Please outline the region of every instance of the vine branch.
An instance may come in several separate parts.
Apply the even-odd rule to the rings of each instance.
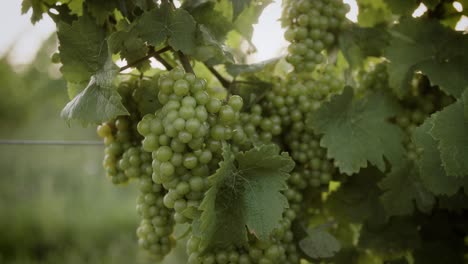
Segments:
[[[158,53],[153,56],[153,57],[163,65],[166,69],[167,70],[169,71],[173,69],[174,67],[165,59]]]
[[[222,85],[224,88],[229,89],[231,86],[231,82],[229,81],[220,74],[213,66],[208,66],[206,63],[204,64],[208,69],[218,80]]]
[[[135,66],[151,58],[151,57],[155,57],[155,56],[170,50],[171,48],[168,46],[165,47],[158,50],[154,50],[149,53],[145,56],[133,62],[129,63],[126,65],[120,68],[119,72],[121,72],[125,70]],[[164,63],[163,64],[164,66]]]
[[[183,67],[186,72],[193,73],[194,75],[194,71],[187,56],[182,52],[181,51],[177,51],[177,54],[181,63]]]

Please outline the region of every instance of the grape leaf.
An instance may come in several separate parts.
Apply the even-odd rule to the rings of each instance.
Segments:
[[[308,236],[303,239],[299,241],[299,246],[302,251],[308,256],[314,259],[328,258],[332,257],[339,251],[341,247],[339,241],[332,235],[321,227],[317,227],[310,231],[308,231]]]
[[[433,118],[431,118],[426,120],[423,124],[415,129],[413,133],[413,140],[419,150],[423,150],[420,157],[417,161],[422,182],[428,190],[437,195],[454,195],[463,185],[467,191],[468,189],[468,177],[464,179],[460,179],[447,176],[443,167],[437,142],[429,133],[432,127]]]
[[[380,198],[387,213],[387,216],[402,215],[408,215],[413,213],[415,205],[414,204],[415,202],[418,209],[423,212],[430,212],[435,201],[434,197],[423,185],[419,178],[417,169],[413,164],[408,161],[406,161],[403,165],[393,167],[391,172],[379,183],[379,187],[385,192]]]
[[[378,198],[381,192],[376,183],[383,177],[383,173],[374,167],[370,167],[362,170],[356,175],[346,180],[346,182],[342,183],[337,191],[331,193],[326,202],[326,205],[335,218],[342,222],[361,223],[371,216],[380,214],[382,206]]]
[[[223,160],[220,164],[220,168],[211,176],[208,179],[210,186],[200,206],[200,210],[202,210],[200,228],[200,233],[203,234],[200,244],[201,250],[208,250],[212,248],[224,248],[232,245],[241,246],[247,243],[247,233],[245,227],[245,211],[238,209],[243,206],[235,199],[238,194],[236,189],[240,189],[240,181],[236,181],[236,176],[235,174],[236,168],[234,163],[235,159],[231,149],[223,149]]]
[[[244,73],[254,73],[262,70],[266,67],[273,65],[274,65],[278,62],[280,58],[275,58],[253,64],[235,64],[229,63],[225,65],[226,69],[227,72],[234,78]]]
[[[108,63],[107,63],[103,70],[92,76],[86,88],[72,99],[64,108],[61,113],[62,117],[69,122],[72,120],[76,120],[80,121],[84,124],[91,123],[99,123],[110,120],[119,115],[125,115],[129,114],[121,102],[121,98],[116,89],[112,86],[112,82],[118,71],[118,67],[117,69],[109,57]]]
[[[379,57],[383,55],[383,49],[387,44],[389,36],[387,31],[380,27],[368,27],[368,28],[356,26],[351,26],[339,35],[339,45],[346,59],[350,64],[351,67],[357,67],[362,63],[364,59],[370,56]]]
[[[468,119],[468,88],[464,93],[462,97],[463,103],[464,101],[464,111],[465,119]]]
[[[362,26],[371,27],[380,24],[385,24],[392,21],[392,14],[384,0],[359,0],[357,2],[359,10],[358,19],[358,24]]]
[[[148,51],[148,47],[147,47],[142,39],[134,35],[131,31],[130,25],[124,26],[122,30],[114,32],[108,39],[108,44],[110,51],[114,54],[120,53],[120,58],[125,59],[128,63],[132,63],[140,59],[146,55]],[[138,68],[144,67],[150,63],[147,60],[145,63],[141,63],[135,66]]]
[[[92,0],[86,0],[86,4],[87,10],[95,19],[97,24],[100,25],[104,25],[107,20],[108,20],[109,16],[111,16],[115,9],[119,9],[121,5],[118,1],[112,1]],[[125,9],[120,9],[120,11],[125,14]]]
[[[365,98],[353,100],[353,89],[347,86],[342,94],[334,96],[330,102],[326,103],[308,118],[308,125],[323,136],[320,142],[321,146],[327,148],[327,157],[334,160],[335,164],[341,172],[350,175],[357,172],[362,168],[367,166],[368,161],[383,171],[385,170],[385,163],[383,158],[386,157],[391,163],[396,165],[400,163],[403,158],[405,151],[402,145],[403,133],[398,127],[386,121],[386,119],[396,114],[399,109],[388,96],[380,93],[374,93]]]
[[[430,10],[434,10],[437,6],[438,5],[440,4],[441,0],[424,0],[422,1],[426,7]]]
[[[63,22],[58,23],[58,38],[60,42],[59,48],[61,61],[63,65],[61,68],[64,78],[68,81],[77,83],[90,80],[89,78],[103,68],[108,56],[108,49],[105,37],[105,32],[101,27],[97,26],[93,20],[88,16],[84,15],[74,22],[71,26]]]
[[[233,55],[229,52],[223,44],[217,40],[208,28],[203,25],[199,25],[197,32],[197,42],[198,44],[193,54],[189,54],[198,60],[205,62],[207,65],[211,66],[223,63],[233,63],[234,61]]]
[[[450,211],[460,213],[468,209],[468,196],[463,193],[461,191],[456,194],[450,197],[444,196],[439,197],[439,208],[446,209]],[[467,188],[465,188],[465,193],[467,192]]]
[[[252,37],[254,29],[253,25],[258,23],[258,20],[263,11],[267,6],[273,2],[273,0],[264,0],[260,1],[255,1],[240,14],[234,23],[234,27],[241,35],[245,37],[247,41],[251,42]],[[235,1],[237,0],[232,0]]]
[[[400,97],[409,92],[411,80],[415,71],[419,71],[428,76],[433,85],[439,85],[443,91],[456,97],[460,96],[465,88],[468,87],[468,75],[464,72],[464,67],[468,62],[468,55],[465,50],[468,44],[468,36],[456,32],[443,26],[436,21],[424,19],[404,19],[391,30],[392,38],[391,36],[390,44],[385,51],[385,55],[391,62],[388,68],[390,85]]]
[[[359,238],[358,245],[360,248],[369,249],[376,253],[385,255],[403,253],[416,247],[418,247],[421,241],[417,226],[418,223],[410,218],[392,217],[388,222],[382,225],[372,225],[367,223],[363,225]]]
[[[205,1],[197,2],[199,1],[184,1],[182,7],[188,11],[193,16],[197,23],[209,29],[209,30],[217,41],[222,41],[226,38],[226,34],[234,28],[232,21],[227,17],[219,10],[215,8],[218,4],[211,1]]]
[[[232,4],[233,8],[233,19],[236,20],[236,19],[242,12],[247,7],[251,4],[252,0],[230,0]]]
[[[406,16],[411,15],[418,6],[419,5],[419,1],[415,0],[385,0],[386,4],[390,7],[391,11],[395,14],[408,15]]]
[[[34,24],[41,20],[43,16],[43,13],[46,13],[48,9],[47,5],[53,5],[57,2],[59,1],[56,0],[24,0],[22,1],[21,12],[22,14],[26,14],[31,8],[32,10],[31,22]]]
[[[246,182],[244,197],[244,202],[246,206],[246,221],[249,231],[262,240],[268,239],[272,230],[276,228],[284,210],[288,205],[287,199],[279,192],[287,189],[286,180],[294,167],[294,163],[285,151],[279,155],[279,148],[275,145],[265,145],[240,154],[237,157],[239,168],[239,172]]]
[[[287,188],[286,181],[288,174],[294,167],[294,163],[286,153],[278,154],[279,148],[274,145],[262,145],[261,147],[252,149],[244,153],[239,153],[236,157],[226,145],[223,150],[223,160],[220,164],[220,168],[208,179],[210,186],[200,206],[202,211],[200,231],[203,235],[200,245],[202,251],[210,249],[223,248],[233,245],[240,246],[247,242],[247,230],[262,240],[267,240],[274,229],[278,227],[283,211],[288,206],[287,199],[280,193]]]
[[[455,103],[445,108],[441,111],[435,114],[433,120],[433,126],[430,132],[433,138],[439,141],[439,148],[443,165],[448,176],[463,177],[468,176],[468,120],[466,117],[465,119],[463,102],[459,100]]]
[[[136,23],[132,29],[132,33],[142,39],[149,44],[158,47],[168,38],[169,44],[176,50],[180,50],[188,53],[193,52],[195,45],[195,41],[196,23],[192,16],[185,10],[181,9],[172,10],[172,8],[164,4],[160,8],[156,8],[148,12],[144,13]]]

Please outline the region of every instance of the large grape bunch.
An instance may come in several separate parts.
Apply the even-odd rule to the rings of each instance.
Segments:
[[[245,135],[239,135],[234,129],[239,120],[239,112],[243,105],[242,100],[239,96],[232,96],[226,103],[208,94],[205,81],[197,78],[194,74],[185,72],[177,68],[160,78],[158,98],[163,107],[152,114],[145,115],[138,125],[138,132],[145,137],[142,143],[144,150],[152,153],[153,181],[163,186],[167,191],[163,201],[165,206],[175,210],[174,218],[177,223],[183,223],[193,220],[197,215],[197,209],[208,186],[206,178],[215,171],[221,158],[222,145],[229,140],[242,142],[246,139]]]
[[[138,123],[142,115],[148,111],[153,111],[159,106],[155,102],[157,98],[157,86],[154,85],[154,81],[140,80],[129,80],[121,83],[118,90],[124,104],[131,115],[119,116],[98,126],[97,134],[104,139],[105,149],[105,154],[103,164],[107,175],[111,178],[113,183],[118,184],[128,182],[129,179],[138,177],[146,168],[139,166],[152,157],[150,155],[141,151],[141,143],[142,137],[138,133],[136,129]]]
[[[328,51],[333,48],[337,41],[338,34],[346,24],[345,14],[349,11],[349,7],[344,4],[342,0],[287,0],[282,19],[283,26],[287,27],[285,34],[285,39],[292,43],[288,47],[289,54],[286,60],[294,66],[296,72],[310,72],[314,70],[318,64],[325,62],[324,51]]]

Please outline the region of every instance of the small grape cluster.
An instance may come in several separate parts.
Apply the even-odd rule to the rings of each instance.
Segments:
[[[125,183],[132,178],[137,178],[145,171],[149,168],[139,166],[145,163],[149,159],[151,159],[150,155],[141,149],[141,141],[142,137],[137,133],[137,125],[142,115],[146,111],[150,111],[158,106],[153,103],[156,98],[157,92],[157,86],[154,86],[154,81],[142,80],[129,80],[121,83],[118,89],[119,94],[122,98],[122,102],[129,112],[129,116],[120,116],[115,119],[101,124],[97,129],[97,134],[104,140],[105,148],[105,154],[103,164],[107,174],[115,185]]]
[[[412,82],[412,94],[407,95],[405,99],[402,102],[402,107],[403,111],[395,118],[394,122],[404,131],[406,135],[404,144],[407,149],[407,155],[410,160],[416,160],[420,153],[414,144],[410,139],[415,128],[419,126],[433,113],[440,110],[453,102],[453,98],[443,93],[436,87],[431,86],[429,81],[425,77],[416,75]]]
[[[369,67],[371,68],[367,71],[363,71],[359,72],[357,77],[359,86],[355,87],[355,92],[357,96],[363,96],[366,92],[371,91],[383,91],[389,89],[389,78],[387,68],[387,63],[382,62],[377,64],[371,64]]]
[[[286,7],[283,14],[283,26],[287,27],[285,34],[285,39],[291,42],[288,49],[288,54],[287,61],[293,65],[296,72],[311,72],[315,69],[317,65],[323,63],[325,59],[323,51],[328,51],[336,44],[338,33],[343,29],[346,24],[345,14],[349,11],[349,7],[340,0],[292,0],[286,2]]]
[[[173,210],[169,209],[164,206],[163,199],[165,191],[161,185],[153,182],[150,173],[140,179],[140,194],[137,200],[137,210],[142,219],[136,233],[140,247],[148,251],[153,258],[157,261],[162,260],[171,250],[175,246],[175,242],[171,235],[173,231],[174,222],[173,217]],[[151,166],[151,161],[149,161],[149,166]]]
[[[238,123],[241,109],[243,105],[242,99],[238,96],[231,96],[226,104],[208,94],[205,81],[197,78],[194,74],[186,73],[180,69],[175,69],[160,78],[158,99],[163,107],[152,114],[145,115],[137,126],[138,131],[144,138],[141,144],[145,150],[152,153],[153,160],[152,165],[153,171],[152,178],[155,183],[161,184],[168,191],[165,195],[163,201],[165,206],[175,210],[174,218],[177,223],[184,223],[193,220],[197,215],[197,209],[204,193],[208,189],[207,179],[218,167],[221,156],[223,143],[234,138],[241,141],[246,137],[236,132],[235,128]]]
[[[139,177],[137,171],[146,169],[137,167],[141,160],[145,160],[147,158],[137,147],[140,137],[133,128],[137,125],[127,116],[119,116],[114,120],[101,124],[97,130],[98,135],[104,139],[105,149],[105,155],[103,161],[103,165],[105,169],[107,176],[109,176],[114,184],[119,184],[127,182],[130,178]]]

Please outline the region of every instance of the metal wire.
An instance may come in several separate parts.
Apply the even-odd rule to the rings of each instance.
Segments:
[[[104,142],[100,141],[87,141],[85,140],[81,141],[77,141],[55,140],[0,140],[0,145],[32,145],[53,146],[102,146]]]

